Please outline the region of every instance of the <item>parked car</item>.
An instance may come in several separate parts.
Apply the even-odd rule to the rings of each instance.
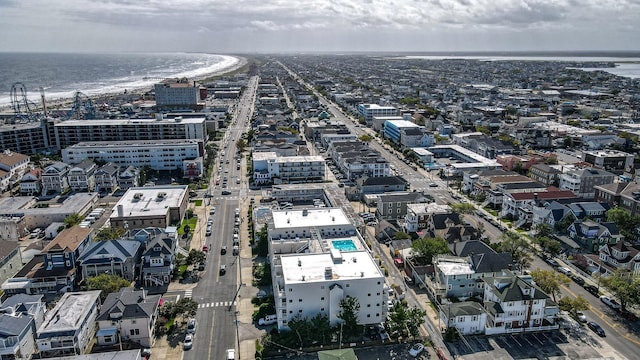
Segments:
[[[587,323],[587,326],[593,331],[597,334],[602,337],[604,337],[606,336],[605,332],[602,327],[598,324],[592,321]]]
[[[611,308],[615,310],[619,310],[621,307],[621,305],[615,300],[608,297],[609,296],[602,295],[599,300]]]
[[[226,352],[226,360],[235,360],[235,349],[227,349]]]
[[[559,267],[559,263],[554,259],[552,258],[549,258],[545,259],[545,261],[546,263],[555,268]]]
[[[593,285],[587,284],[582,287],[588,292],[595,296],[599,296],[599,291],[597,287]]]
[[[195,318],[191,318],[188,322],[187,328],[187,332],[188,334],[192,334],[195,333],[197,323]]]
[[[587,319],[584,313],[580,311],[576,312],[576,320],[577,320],[582,323],[586,323],[587,321]]]
[[[186,334],[183,345],[184,349],[184,350],[188,350],[192,348],[193,344],[193,334]]]
[[[411,356],[416,357],[421,354],[423,350],[424,352],[424,345],[421,343],[416,343],[410,348],[409,353]]]
[[[557,271],[564,275],[569,276],[571,275],[571,270],[569,268],[565,267],[559,267],[558,266]]]
[[[220,264],[219,274],[222,275],[226,274],[226,265],[222,264],[221,266]]]
[[[574,275],[571,277],[573,281],[582,286],[585,284],[585,280],[581,277],[577,275]]]
[[[267,315],[264,317],[259,319],[258,322],[259,325],[263,326],[275,324],[277,321],[277,315],[275,314],[269,314],[271,315]]]
[[[198,270],[200,271],[204,271],[205,269],[205,262],[200,262],[198,266]]]
[[[230,192],[231,191],[225,190],[221,192],[221,195],[229,195],[232,193]]]

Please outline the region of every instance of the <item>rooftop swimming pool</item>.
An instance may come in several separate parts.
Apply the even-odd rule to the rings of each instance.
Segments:
[[[333,248],[334,248],[342,252],[356,251],[358,250],[353,240],[347,239],[345,240],[335,240],[331,241]]]

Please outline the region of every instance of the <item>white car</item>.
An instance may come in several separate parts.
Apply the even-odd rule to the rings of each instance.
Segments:
[[[424,345],[421,343],[417,343],[413,345],[409,351],[409,354],[414,357],[418,357],[417,356],[424,351]]]
[[[188,333],[185,337],[183,345],[185,350],[191,349],[193,344],[193,334]]]
[[[611,308],[615,310],[617,310],[621,308],[621,305],[616,301],[615,300],[603,295],[604,296],[600,296],[600,300],[605,304]]]
[[[582,323],[586,323],[587,321],[587,319],[584,313],[580,311],[579,310],[576,314],[576,317],[578,321]]]
[[[226,352],[226,359],[229,360],[235,360],[235,349],[227,349]]]

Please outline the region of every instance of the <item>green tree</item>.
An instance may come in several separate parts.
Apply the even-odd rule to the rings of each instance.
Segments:
[[[640,304],[640,277],[635,276],[628,272],[617,271],[606,277],[601,277],[600,281],[603,286],[611,291],[615,297],[619,300],[622,310],[624,310],[629,306]]]
[[[567,229],[574,223],[576,219],[574,215],[573,214],[569,214],[556,223],[554,227],[556,231],[563,233],[566,233]]]
[[[105,227],[98,231],[95,237],[96,241],[98,241],[113,240],[122,238],[126,232],[127,231],[123,228],[115,227]]]
[[[424,318],[427,312],[417,307],[413,307],[409,308],[400,302],[396,302],[390,310],[386,324],[390,333],[395,334],[404,338],[411,336],[415,337],[419,335],[419,325],[424,322]]]
[[[579,311],[584,311],[589,309],[590,307],[588,300],[581,296],[577,296],[576,298],[568,297],[570,296],[566,296],[559,300],[558,304],[561,310],[568,312],[571,316],[575,317]]]
[[[333,331],[332,327],[331,327],[328,315],[320,314],[320,313],[315,316],[309,320],[310,324],[310,328],[313,330],[310,335],[311,335],[312,339],[316,341],[321,344],[328,344],[331,338],[331,334]]]
[[[190,298],[182,298],[177,301],[174,307],[173,313],[175,317],[180,316],[183,318],[188,317],[192,317],[196,314],[198,307],[198,303]]]
[[[633,216],[627,211],[619,207],[615,207],[607,211],[606,215],[607,217],[607,221],[616,223],[619,229],[621,234],[627,239],[636,239],[636,230],[640,224],[640,216]]]
[[[554,232],[554,231],[551,225],[543,223],[539,224],[538,224],[533,228],[536,237],[547,237],[551,236]]]
[[[346,298],[341,299],[339,305],[341,310],[337,317],[343,321],[342,330],[343,334],[343,338],[349,339],[359,334],[358,316],[360,308],[360,305],[357,298],[349,296],[344,297]]]
[[[131,282],[117,275],[107,274],[101,274],[96,276],[90,277],[86,280],[86,286],[87,290],[101,290],[101,295],[100,293],[101,300],[104,300],[109,293],[118,292],[121,288],[130,286]]]
[[[357,138],[360,140],[360,141],[368,143],[369,142],[374,138],[372,136],[367,134],[364,134]]]
[[[514,264],[516,264],[521,269],[527,268],[533,259],[531,255],[531,248],[529,244],[525,239],[515,232],[507,231],[500,236],[500,242],[496,246],[496,251],[503,252],[507,252],[511,253]]]
[[[459,214],[471,214],[474,212],[475,208],[472,204],[466,203],[461,203],[463,202],[459,203],[454,203],[450,205],[451,208],[453,212],[455,212]]]
[[[238,152],[242,153],[245,149],[247,145],[247,142],[243,139],[239,139],[236,143],[236,145]]]
[[[292,333],[296,334],[298,341],[298,347],[303,348],[308,341],[307,335],[309,332],[309,324],[306,318],[302,318],[300,315],[296,315],[293,319],[291,319],[287,322],[287,326],[288,326]]]
[[[556,256],[561,253],[562,247],[559,241],[553,239],[546,236],[536,236],[532,241],[539,246],[543,252],[550,254],[552,256]]]
[[[436,255],[442,254],[446,254],[450,253],[447,243],[443,238],[437,237],[435,238],[421,238],[414,241],[412,245],[412,249],[414,254],[414,259],[416,263],[424,265],[432,263],[433,259]]]
[[[191,229],[190,225],[189,224],[185,224],[183,228],[183,233],[185,234],[189,234],[189,233]]]
[[[206,254],[202,251],[194,249],[191,249],[188,254],[186,261],[186,264],[189,265],[197,264],[206,260]]]
[[[399,231],[394,234],[394,239],[397,240],[409,239],[411,238],[409,234],[408,234],[405,232]]]
[[[260,231],[256,234],[258,241],[256,246],[256,250],[257,256],[259,256],[264,257],[268,255],[268,235],[267,224],[265,224]]]
[[[66,216],[64,220],[64,224],[66,228],[70,228],[81,223],[82,219],[82,217],[77,213],[73,213],[67,216]]]
[[[546,293],[552,296],[554,302],[556,302],[556,296],[560,294],[560,286],[567,286],[570,284],[571,280],[565,275],[552,270],[545,270],[537,269],[533,271],[532,270],[531,275],[536,284]]]

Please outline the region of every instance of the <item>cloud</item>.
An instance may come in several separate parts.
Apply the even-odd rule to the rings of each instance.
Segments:
[[[0,46],[0,50],[17,46],[39,46],[49,34],[61,35],[61,39],[53,39],[61,45],[82,41],[81,36],[94,37],[104,43],[118,43],[124,39],[143,40],[148,46],[194,50],[203,44],[201,36],[208,36],[211,46],[223,46],[230,49],[231,44],[241,50],[239,44],[246,43],[252,50],[257,46],[270,46],[277,52],[278,41],[284,41],[283,47],[309,43],[313,38],[315,46],[361,43],[375,43],[379,38],[427,39],[438,42],[445,38],[456,38],[462,47],[467,37],[467,44],[474,45],[474,38],[488,36],[513,41],[518,37],[549,36],[550,28],[558,38],[573,37],[590,46],[588,35],[596,28],[601,37],[608,35],[615,38],[620,30],[630,33],[631,43],[619,43],[635,50],[639,42],[632,35],[638,32],[636,24],[640,14],[640,5],[638,0],[345,0],[164,0],[69,0],[54,2],[47,0],[32,0],[28,1],[0,0],[0,26],[10,31],[12,36]],[[390,44],[379,44],[391,47],[402,41],[390,40]],[[164,40],[156,40],[161,34]]]

